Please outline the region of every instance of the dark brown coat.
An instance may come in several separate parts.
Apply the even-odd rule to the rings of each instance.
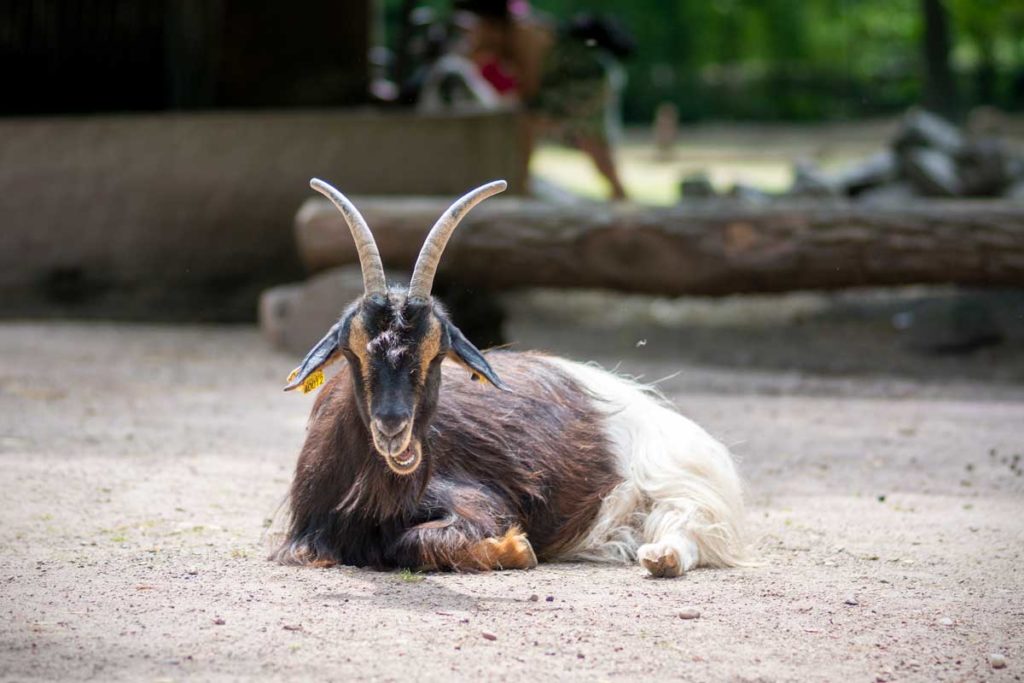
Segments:
[[[521,528],[541,559],[555,557],[588,531],[604,498],[621,480],[601,427],[602,419],[596,402],[573,379],[538,355],[496,351],[486,356],[510,391],[471,381],[466,370],[447,360],[442,366],[443,381],[435,415],[422,442],[424,464],[410,476],[400,476],[390,471],[373,447],[370,436],[354,405],[351,373],[343,370],[324,387],[314,406],[307,438],[298,462],[290,497],[291,517],[288,538],[275,555],[279,561],[307,564],[345,564],[383,568],[483,569],[494,563],[474,550],[480,542]]]

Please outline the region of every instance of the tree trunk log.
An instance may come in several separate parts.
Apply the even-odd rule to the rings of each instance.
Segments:
[[[531,200],[495,198],[474,210],[457,229],[442,260],[439,277],[473,286],[497,289],[537,286],[598,288],[667,295],[704,295],[934,283],[995,286],[1024,286],[1024,204],[1000,201],[912,201],[900,207],[874,207],[842,202],[794,202],[757,207],[712,202],[665,208],[612,205],[559,206]],[[373,229],[386,267],[411,269],[426,232],[448,204],[443,200],[420,198],[356,198],[356,203]],[[324,200],[308,200],[297,215],[296,230],[300,253],[310,271],[358,261],[349,233],[337,211]]]

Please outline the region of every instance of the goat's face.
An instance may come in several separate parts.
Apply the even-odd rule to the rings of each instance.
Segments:
[[[440,305],[429,299],[425,301],[409,301],[404,291],[392,290],[387,297],[366,297],[346,312],[337,330],[338,349],[347,360],[353,380],[359,413],[372,438],[373,446],[391,470],[400,475],[412,474],[422,462],[421,444],[435,412],[441,383],[441,362],[447,356],[468,367],[473,374],[501,387],[501,383],[483,356],[450,321]]]
[[[368,243],[376,256],[376,247],[362,218],[344,196],[320,181],[314,181],[314,187],[323,191],[343,210],[360,250],[366,294],[350,306],[328,333],[309,353],[292,375],[287,390],[299,386],[325,365],[342,355],[346,359],[351,373],[358,412],[371,437],[373,446],[389,468],[398,475],[410,475],[418,469],[423,459],[422,442],[436,410],[441,380],[441,362],[448,357],[465,366],[475,379],[483,379],[501,390],[505,387],[480,352],[448,318],[442,307],[428,294],[441,250],[462,213],[486,195],[504,188],[504,182],[481,188],[460,200],[442,218],[428,237],[415,270],[409,290],[384,286],[382,267],[363,254]],[[437,249],[438,225],[447,231]]]

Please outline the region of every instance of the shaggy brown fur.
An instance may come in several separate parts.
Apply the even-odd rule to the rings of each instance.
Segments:
[[[291,521],[287,539],[274,557],[288,563],[475,570],[532,566],[536,558],[550,558],[572,545],[591,526],[603,499],[621,480],[600,426],[598,405],[575,381],[538,355],[495,351],[486,357],[510,391],[471,381],[465,369],[448,360],[442,364],[443,383],[434,416],[422,440],[423,463],[411,476],[393,474],[376,450],[356,407],[352,372],[342,371],[324,387],[313,409],[309,431],[299,459],[291,492]]]

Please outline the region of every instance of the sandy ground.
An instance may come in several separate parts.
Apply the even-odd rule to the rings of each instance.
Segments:
[[[698,570],[678,580],[652,580],[635,566],[545,565],[531,571],[468,576],[286,568],[265,562],[261,535],[286,490],[312,398],[283,394],[279,387],[295,359],[269,351],[253,328],[164,327],[63,323],[0,324],[0,635],[0,677],[11,680],[536,680],[1021,680],[1024,675],[1024,389],[1020,348],[931,361],[853,347],[840,354],[825,342],[854,333],[839,327],[755,330],[729,348],[727,331],[704,330],[688,346],[683,333],[652,333],[649,340],[600,332],[548,338],[550,347],[570,349],[652,379],[673,375],[661,385],[680,407],[735,449],[748,485],[751,523],[763,566],[736,570]],[[524,325],[518,334],[529,341],[543,331]],[[701,611],[697,620],[678,617],[687,606]],[[1005,669],[991,667],[992,653],[1005,657]]]

